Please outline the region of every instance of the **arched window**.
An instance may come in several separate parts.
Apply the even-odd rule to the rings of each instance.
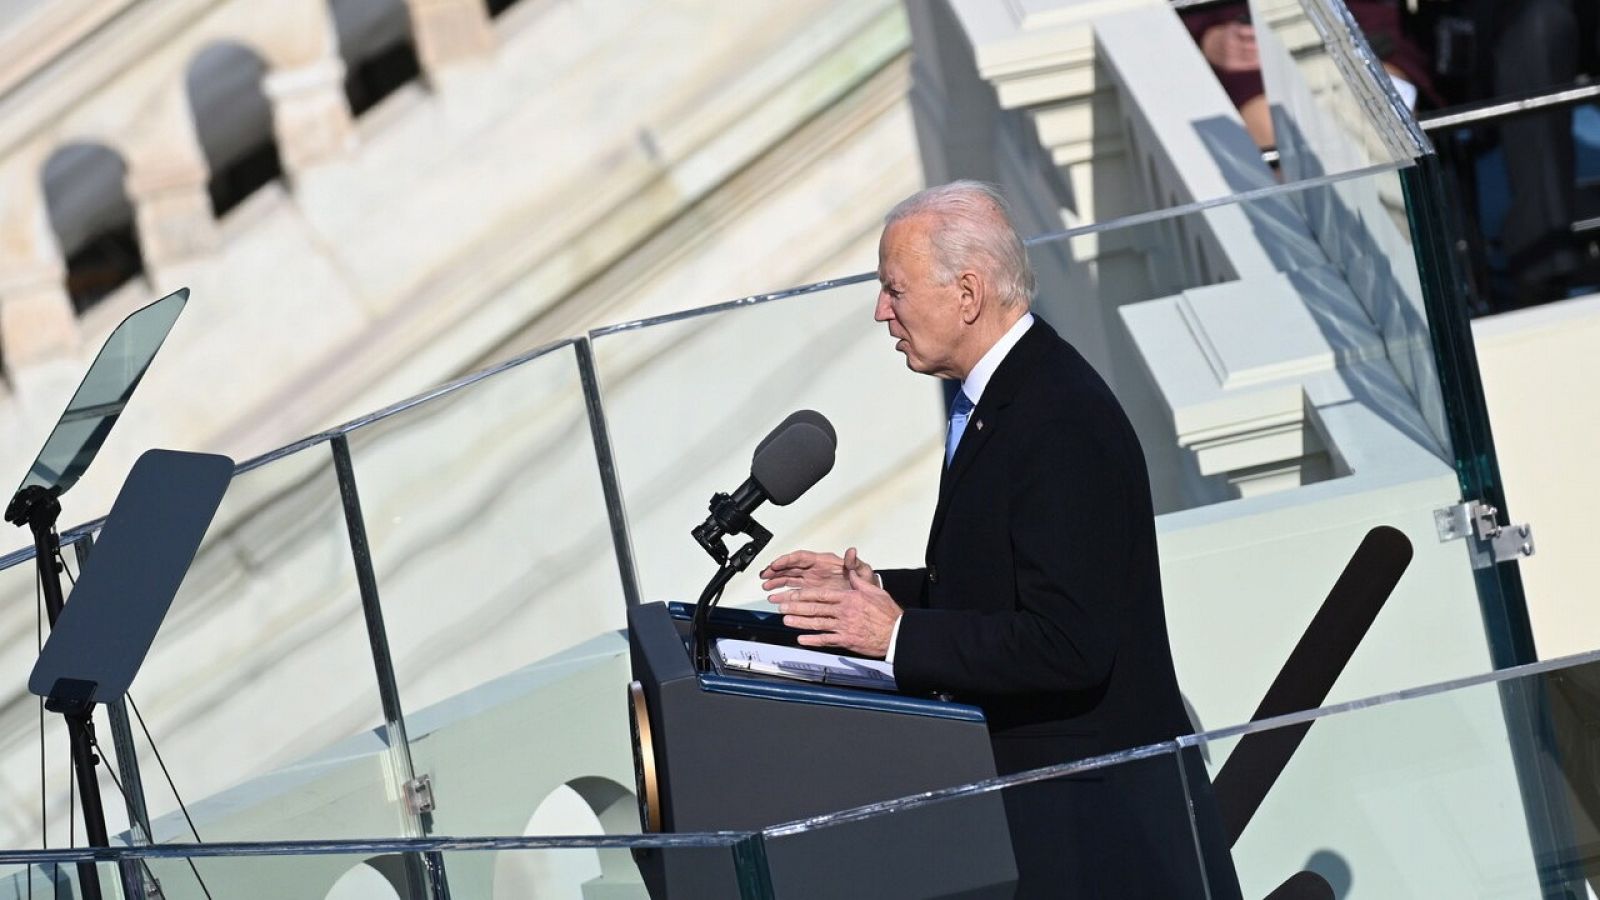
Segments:
[[[401,889],[407,884],[403,863],[398,855],[385,855],[368,859],[346,871],[334,884],[324,900],[400,900],[411,893]]]
[[[100,144],[73,143],[54,151],[42,169],[41,178],[49,219],[67,267],[66,290],[79,313],[142,272],[143,266],[135,228],[134,212],[123,185],[127,166],[116,152]]]
[[[346,67],[345,90],[352,114],[358,116],[405,84],[418,77],[420,68],[411,31],[410,17],[404,0],[331,0],[330,7],[338,38],[340,53]]]
[[[609,890],[624,890],[638,884],[638,872],[627,850],[596,850],[584,848],[507,851],[499,854],[495,865],[493,895],[498,900],[538,896],[581,896],[585,884],[601,879]],[[538,804],[523,832],[529,836],[586,835],[632,833],[640,830],[636,801],[631,791],[602,777],[584,777],[556,788]]]
[[[225,43],[208,47],[195,57],[188,70],[187,89],[198,137],[210,171],[209,190],[214,211],[219,217],[250,195],[283,174],[274,136],[271,107],[261,87],[267,68],[257,53],[239,44]]]

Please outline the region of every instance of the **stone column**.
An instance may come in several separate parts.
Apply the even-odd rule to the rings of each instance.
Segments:
[[[431,79],[435,79],[443,72],[459,64],[486,60],[495,49],[495,38],[484,0],[406,0],[412,26],[413,37],[422,69]]]
[[[217,228],[208,190],[209,168],[197,136],[182,80],[168,87],[153,106],[127,151],[126,193],[135,211],[136,227],[145,266],[150,272],[158,272],[163,267],[211,253],[218,244]]]
[[[354,148],[355,136],[350,109],[343,89],[345,66],[341,59],[324,58],[307,65],[269,73],[264,80],[263,89],[272,106],[274,131],[282,166],[291,178],[318,164],[347,156]]]
[[[6,376],[15,382],[17,370],[44,360],[65,356],[77,348],[79,337],[77,317],[65,288],[65,266],[49,222],[40,175],[42,161],[27,153],[11,157],[0,176],[0,355]]]
[[[216,223],[208,190],[209,173],[204,163],[174,159],[163,163],[131,167],[126,187],[129,198],[135,209],[136,227],[146,268],[154,272],[169,265],[211,253],[219,244]]]

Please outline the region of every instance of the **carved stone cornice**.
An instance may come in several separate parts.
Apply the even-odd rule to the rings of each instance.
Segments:
[[[135,62],[148,56],[224,0],[164,0],[158,3],[127,3],[46,61],[42,60],[0,92],[0,158],[40,130],[58,123],[83,97],[123,77]]]

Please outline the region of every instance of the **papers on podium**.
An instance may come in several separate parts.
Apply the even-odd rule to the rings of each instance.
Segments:
[[[750,641],[723,638],[716,641],[717,652],[725,669],[740,670],[826,684],[892,691],[897,690],[892,665],[883,661]]]

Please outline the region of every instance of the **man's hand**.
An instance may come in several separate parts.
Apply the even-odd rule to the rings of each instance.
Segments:
[[[772,561],[759,575],[764,579],[761,589],[771,591],[781,587],[812,588],[845,591],[851,587],[846,575],[847,571],[855,571],[867,581],[877,583],[873,568],[857,557],[856,548],[848,548],[843,557],[830,553],[819,553],[811,551],[794,551]]]
[[[798,636],[798,643],[808,647],[837,647],[865,657],[884,658],[887,653],[894,626],[902,611],[892,598],[871,577],[871,570],[863,565],[843,566],[848,588],[808,587],[773,594],[768,597],[784,615],[784,625],[823,633]],[[855,562],[853,548],[840,563]]]
[[[1202,36],[1200,44],[1204,56],[1211,65],[1224,72],[1250,71],[1260,69],[1259,53],[1252,24],[1238,22],[1229,22],[1208,28]]]

